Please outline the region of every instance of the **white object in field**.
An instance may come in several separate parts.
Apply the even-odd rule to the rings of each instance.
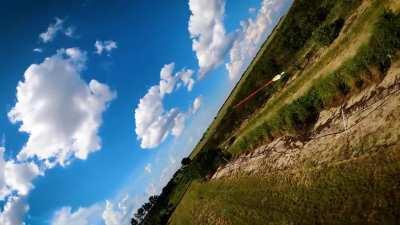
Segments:
[[[275,76],[272,80],[274,82],[275,82],[281,79],[282,77],[285,73],[286,72],[283,72]]]

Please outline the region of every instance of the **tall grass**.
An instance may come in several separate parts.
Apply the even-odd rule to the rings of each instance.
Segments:
[[[229,151],[235,155],[258,145],[266,140],[275,138],[283,134],[296,135],[305,135],[313,125],[317,119],[320,111],[327,108],[340,104],[348,96],[363,89],[367,85],[382,79],[390,65],[396,51],[400,49],[400,15],[388,11],[384,11],[374,25],[370,40],[360,48],[354,57],[342,65],[335,71],[315,81],[307,93],[281,108],[280,110],[266,121],[240,136],[230,148]]]

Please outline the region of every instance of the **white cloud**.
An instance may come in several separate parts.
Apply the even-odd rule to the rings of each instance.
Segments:
[[[178,72],[176,76],[178,76],[181,80],[184,86],[186,86],[187,90],[190,91],[192,90],[195,83],[195,80],[191,77],[193,77],[194,71],[189,69],[187,70],[183,70],[179,72]]]
[[[174,119],[174,125],[171,130],[173,136],[177,137],[181,135],[185,127],[186,115],[183,113],[178,113]]]
[[[117,48],[117,44],[116,42],[111,40],[105,41],[101,41],[97,40],[94,45],[96,49],[95,53],[96,52],[99,55],[101,55],[103,52],[108,54],[108,55],[110,54],[112,50]]]
[[[6,198],[14,192],[20,196],[26,196],[33,187],[32,182],[37,176],[43,175],[39,168],[35,163],[31,162],[22,163],[18,163],[12,160],[7,161],[4,159],[4,155],[5,149],[0,146],[0,200],[4,200]]]
[[[4,155],[5,149],[2,147],[0,147],[0,201],[4,200],[4,199],[8,194],[9,196],[10,191],[7,185],[5,178],[5,168],[6,162],[4,159]]]
[[[161,95],[163,96],[166,94],[171,94],[174,90],[177,85],[178,87],[182,85],[186,87],[188,91],[192,90],[195,83],[194,79],[192,77],[194,73],[194,71],[189,69],[183,69],[175,73],[175,75],[174,76],[175,63],[171,63],[163,66],[160,73],[160,83],[159,83]]]
[[[159,84],[161,96],[163,96],[166,94],[170,94],[174,90],[177,79],[173,75],[173,73],[175,65],[174,63],[169,63],[171,64],[163,65],[165,66],[161,69],[160,76],[160,84]]]
[[[104,211],[103,212],[102,217],[106,225],[120,225],[123,216],[123,212],[117,211],[119,210],[114,210],[114,206],[111,202],[107,201],[106,202],[106,206]]]
[[[258,10],[254,7],[250,7],[248,10],[250,14],[251,13],[252,14],[256,12]]]
[[[39,37],[42,41],[42,42],[46,43],[52,41],[57,34],[57,33],[63,29],[63,26],[64,20],[63,20],[59,18],[55,18],[55,23],[50,24],[45,32],[41,33],[39,36]]]
[[[75,36],[75,27],[69,26],[71,27],[67,27],[64,32],[65,35],[72,38]]]
[[[225,0],[189,0],[189,7],[192,15],[190,17],[188,28],[193,42],[192,47],[196,54],[200,70],[200,75],[203,75],[223,62],[224,57],[227,49],[230,44],[230,39],[226,34],[223,22],[223,19],[225,11]]]
[[[257,15],[255,19],[250,18],[246,21],[242,21],[241,26],[242,26],[236,39],[234,42],[229,54],[230,56],[230,62],[225,65],[229,73],[229,77],[233,80],[237,80],[244,71],[250,62],[255,56],[261,45],[266,39],[278,21],[279,18],[273,15],[277,15],[277,11],[281,10],[282,6],[287,5],[291,0],[276,1],[274,0],[263,0],[261,8],[258,11]]]
[[[160,143],[164,141],[170,132],[175,126],[175,119],[179,114],[178,109],[174,108],[166,112],[163,107],[163,97],[160,90],[160,87],[157,85],[151,87],[148,91],[146,95],[140,100],[138,106],[135,110],[135,122],[136,128],[135,130],[139,140],[141,140],[141,148],[153,148],[157,147]]]
[[[117,205],[115,205],[109,201],[106,201],[106,205],[102,215],[102,217],[106,225],[113,225],[130,224],[130,221],[134,213],[134,201],[127,196],[121,200]]]
[[[39,34],[39,39],[44,43],[48,43],[52,41],[56,37],[58,33],[62,33],[68,37],[74,37],[75,33],[75,28],[71,26],[64,28],[65,20],[55,17],[55,22],[50,24],[45,32]]]
[[[150,174],[152,171],[152,166],[149,162],[145,167],[144,169],[145,171],[146,172]]]
[[[44,50],[40,48],[36,48],[32,50],[34,51],[32,52],[42,53],[43,51]]]
[[[17,87],[17,102],[8,114],[10,121],[21,124],[19,131],[29,133],[29,139],[17,157],[19,161],[36,158],[45,162],[48,168],[58,164],[65,165],[69,163],[72,158],[86,159],[89,154],[100,149],[101,141],[97,133],[102,121],[102,114],[106,109],[108,104],[116,95],[108,86],[92,79],[88,84],[82,79],[80,74],[85,65],[86,54],[74,48],[60,50],[54,55],[45,59],[41,64],[33,64],[24,72],[24,81],[20,81]]]
[[[14,196],[10,196],[5,204],[2,212],[0,212],[0,224],[3,225],[21,225],[26,224],[23,221],[25,213],[29,210],[29,206],[25,203],[25,199],[22,197]]]
[[[193,102],[192,109],[192,113],[196,113],[200,108],[201,106],[202,100],[200,96],[198,96],[198,98],[197,96]]]
[[[169,110],[165,110],[163,104],[163,100],[166,94],[171,94],[175,89],[178,84],[182,84],[186,86],[189,91],[193,88],[194,81],[191,77],[194,71],[184,69],[173,75],[175,66],[174,62],[163,66],[160,73],[160,80],[159,84],[151,87],[143,98],[141,98],[137,107],[134,112],[135,116],[135,131],[138,138],[141,142],[141,148],[154,148],[160,145],[168,136],[170,134],[176,137],[181,134],[185,126],[186,115],[178,110],[176,107]]]
[[[134,214],[134,210],[137,205],[135,201],[127,195],[115,204],[107,200],[105,204],[101,203],[97,203],[87,207],[81,207],[74,211],[73,211],[71,207],[64,207],[55,212],[51,220],[50,225],[93,225],[98,224],[113,225],[130,224],[130,220]]]
[[[5,181],[10,190],[17,191],[18,195],[22,196],[26,196],[33,187],[32,182],[38,175],[43,175],[39,169],[37,165],[32,162],[28,163],[16,163],[13,161],[8,161],[5,165],[4,171]]]
[[[104,207],[104,206],[99,204],[95,204],[91,206],[86,208],[82,207],[73,212],[71,208],[72,207],[64,207],[57,211],[54,215],[52,219],[50,224],[53,225],[90,225],[99,224],[101,221],[101,217]]]

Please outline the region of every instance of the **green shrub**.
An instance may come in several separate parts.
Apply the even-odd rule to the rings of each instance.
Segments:
[[[345,20],[341,18],[340,18],[329,24],[324,24],[318,28],[318,29],[313,32],[313,39],[317,42],[323,45],[329,45],[338,37],[341,30],[344,24]]]

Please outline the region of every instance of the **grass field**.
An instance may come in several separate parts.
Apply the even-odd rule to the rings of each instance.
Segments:
[[[381,151],[375,154],[353,160],[340,162],[330,166],[273,173],[265,177],[243,177],[193,184],[176,210],[171,220],[171,225],[237,225],[300,224],[304,225],[311,224],[397,224],[400,220],[400,155],[398,150],[391,151]]]

